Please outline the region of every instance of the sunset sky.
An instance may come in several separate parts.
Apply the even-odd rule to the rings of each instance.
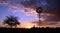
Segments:
[[[0,0],[0,22],[3,22],[6,17],[7,16],[12,15],[17,16],[19,21],[21,24],[26,23],[30,22],[28,23],[33,22],[38,22],[38,14],[36,12],[36,8],[38,7],[42,7],[43,9],[42,13],[41,14],[41,21],[49,21],[47,22],[51,21],[60,21],[60,3],[59,5],[60,2],[57,0]],[[57,23],[58,23],[59,22],[57,22]]]

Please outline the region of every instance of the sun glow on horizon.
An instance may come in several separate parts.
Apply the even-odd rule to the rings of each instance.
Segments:
[[[33,27],[33,24],[29,23],[27,23],[25,27],[26,28],[30,29],[31,28]]]
[[[33,27],[34,26],[28,25],[24,28],[28,28],[29,29]]]
[[[35,25],[29,22],[28,23],[24,23],[18,26],[18,28],[24,28],[29,29],[33,27]]]

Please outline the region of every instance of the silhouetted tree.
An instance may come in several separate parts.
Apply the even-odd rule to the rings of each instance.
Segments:
[[[12,26],[17,27],[17,25],[21,24],[19,23],[17,17],[11,16],[7,16],[7,17],[4,21],[4,22],[2,23],[7,24],[12,28]]]

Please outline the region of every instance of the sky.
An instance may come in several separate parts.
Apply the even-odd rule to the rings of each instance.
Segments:
[[[18,17],[18,19],[20,22],[21,23],[33,22],[38,21],[38,13],[36,11],[37,6],[38,7],[42,7],[43,9],[42,13],[41,14],[41,21],[60,21],[60,6],[59,2],[60,4],[59,0],[0,0],[0,22],[3,22],[6,17],[6,16],[13,15]]]

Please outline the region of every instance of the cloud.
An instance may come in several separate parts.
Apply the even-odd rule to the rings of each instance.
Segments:
[[[0,5],[7,5],[11,3],[8,1],[0,1]]]
[[[10,5],[9,7],[9,11],[14,12],[20,12],[24,13],[24,14],[29,16],[37,14],[35,10],[35,8],[31,7],[26,7],[20,4],[16,4],[14,5]]]
[[[60,21],[44,21],[40,23],[40,28],[41,26],[44,27],[60,27]],[[36,25],[37,28],[39,23],[40,22],[33,22],[31,23]]]
[[[41,1],[37,0],[31,0],[27,1],[29,0],[23,1],[20,0],[22,2],[18,3],[20,2],[17,3],[13,1],[15,0],[11,1],[1,1],[0,4],[3,4],[8,5],[9,9],[8,10],[12,12],[22,12],[29,16],[33,15],[36,16],[37,16],[36,9],[36,8],[37,7],[33,6],[37,4],[38,6],[38,1],[40,5],[40,1],[42,3],[43,2],[44,3],[45,2],[46,4],[46,0],[45,1],[39,0]],[[48,16],[51,14],[46,14]],[[33,3],[32,4],[32,2],[33,2]],[[17,0],[17,1],[18,1],[18,0]]]
[[[57,11],[55,12],[55,11],[50,10],[50,8],[49,8],[50,6],[48,6],[49,4],[51,5],[50,3],[48,3],[48,1],[46,2],[46,0],[43,1],[43,0],[25,0],[25,1],[24,0],[19,0],[19,2],[15,2],[18,1],[18,0],[15,1],[13,0],[13,1],[0,1],[0,6],[1,4],[8,5],[9,8],[8,8],[8,11],[15,13],[15,12],[21,12],[24,13],[26,16],[33,16],[36,17],[35,19],[38,19],[38,14],[36,13],[36,7],[38,7],[42,5],[43,9],[46,9],[47,7],[44,6],[48,6],[47,12],[46,10],[43,10],[43,12],[41,13],[41,16],[43,19],[47,19],[47,20],[60,20],[60,18],[59,17],[56,17],[56,14],[55,14]],[[32,3],[32,2],[34,2]],[[43,12],[45,12],[43,13]],[[49,10],[48,9],[49,9]],[[51,12],[51,13],[50,13]],[[58,14],[58,13],[57,14]]]
[[[8,11],[15,12],[21,12],[26,14],[27,15],[28,14],[29,15],[33,13],[30,11],[34,10],[28,7],[25,7],[25,6],[19,3],[15,4],[17,3],[10,1],[0,1],[0,5],[8,5],[9,9],[8,7]]]

